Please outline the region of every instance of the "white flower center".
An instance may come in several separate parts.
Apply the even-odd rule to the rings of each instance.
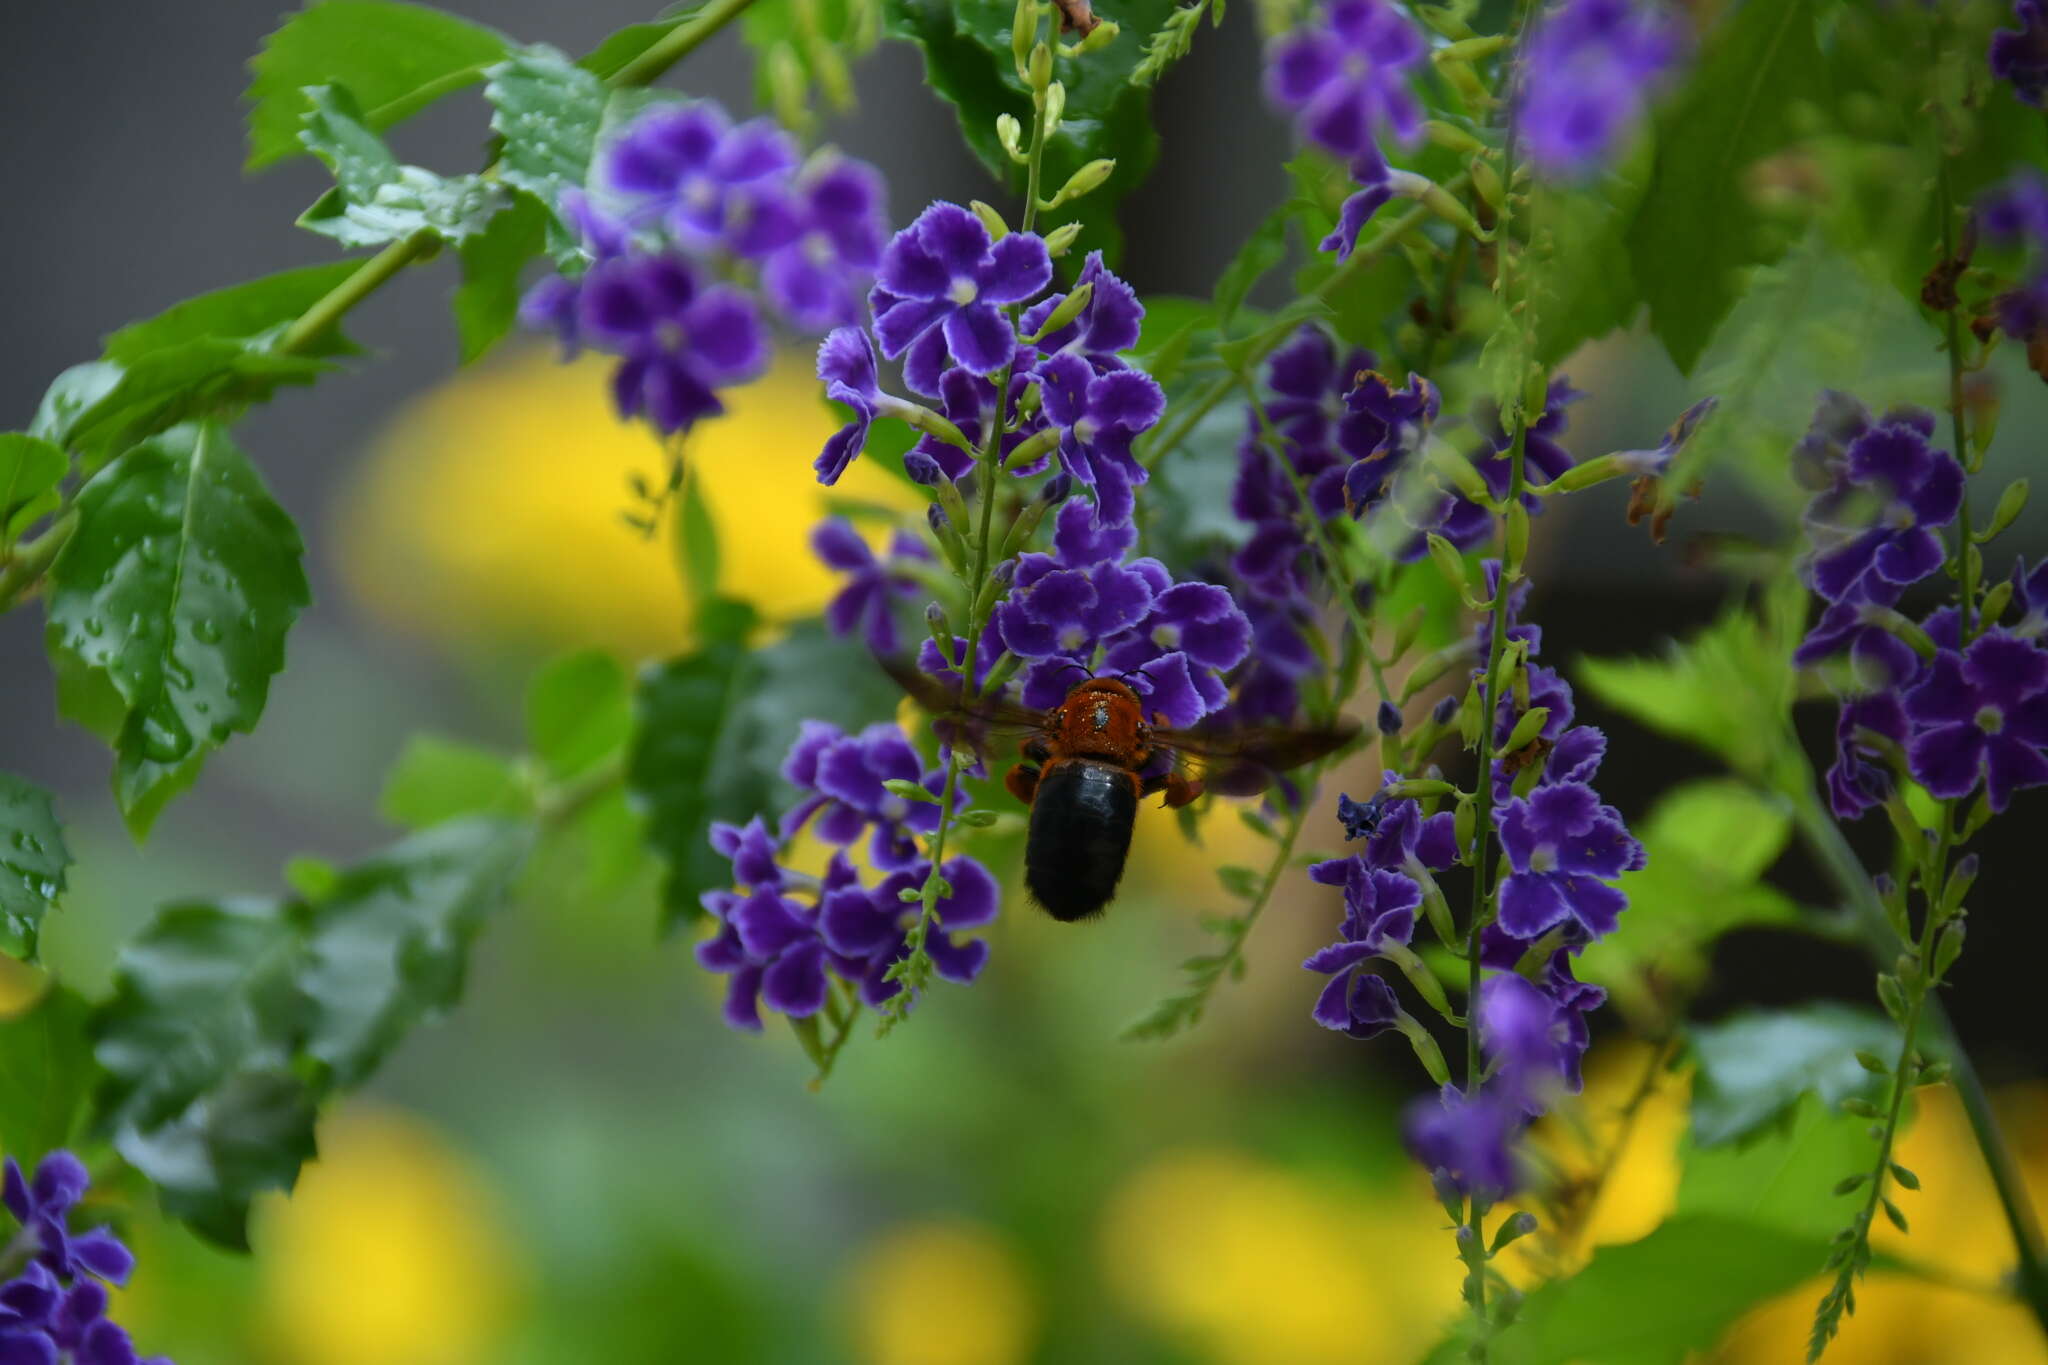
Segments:
[[[1072,429],[1077,440],[1084,445],[1092,444],[1101,427],[1101,423],[1091,416],[1083,416],[1074,425]]]
[[[909,810],[909,802],[905,799],[892,793],[886,796],[880,811],[883,818],[890,823],[900,823],[906,818]]]
[[[1557,869],[1559,859],[1558,848],[1553,844],[1545,843],[1537,846],[1530,855],[1529,870],[1534,873],[1545,874],[1553,872]]]
[[[830,238],[822,232],[813,230],[802,239],[802,250],[806,259],[815,266],[822,268],[831,266],[835,260],[834,246]]]
[[[1993,705],[1984,705],[1976,714],[1975,723],[1985,734],[1997,734],[2003,729],[2003,717],[2001,709]]]
[[[1153,642],[1161,648],[1169,651],[1179,648],[1182,630],[1176,625],[1169,623],[1162,623],[1153,629],[1151,636]]]
[[[655,332],[655,338],[661,349],[671,354],[679,354],[686,348],[688,338],[686,332],[679,322],[669,320],[658,325]]]
[[[978,288],[973,280],[963,277],[953,279],[947,292],[947,297],[958,306],[965,306],[974,302],[978,296]]]
[[[1059,636],[1060,647],[1063,652],[1072,652],[1078,650],[1086,640],[1086,633],[1080,625],[1070,625],[1062,630]]]
[[[699,209],[707,208],[716,202],[718,197],[718,187],[710,178],[701,176],[690,179],[683,188],[683,197],[691,207]]]

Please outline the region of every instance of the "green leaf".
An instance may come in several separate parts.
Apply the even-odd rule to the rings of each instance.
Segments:
[[[357,261],[337,261],[263,276],[188,299],[147,320],[134,323],[115,332],[105,343],[105,360],[132,366],[155,352],[200,340],[257,337],[294,320],[357,270]],[[354,353],[357,349],[336,331],[329,331],[302,353],[317,356]]]
[[[1115,203],[1148,173],[1157,153],[1157,137],[1149,116],[1149,90],[1131,85],[1130,78],[1143,59],[1144,36],[1159,30],[1175,6],[1175,0],[1124,0],[1114,15],[1123,32],[1104,48],[1076,59],[1057,61],[1055,74],[1068,91],[1063,126],[1046,145],[1041,184],[1049,196],[1076,170],[1099,157],[1116,158],[1116,171],[1103,187],[1052,216],[1057,219],[1086,218],[1072,258],[1077,262],[1088,249],[1103,249],[1113,262],[1120,239],[1115,223]],[[1011,0],[884,0],[884,32],[917,44],[924,53],[928,85],[954,107],[967,143],[995,177],[1021,192],[1023,169],[1012,165],[996,137],[995,117],[1007,111],[1029,129],[1033,116],[1028,90],[1017,78],[1010,44],[1015,7]],[[1040,230],[1060,225],[1047,221]]]
[[[297,530],[223,427],[208,422],[177,428],[136,447],[86,485],[74,500],[78,523],[51,571],[46,642],[60,672],[60,710],[97,730],[118,752],[115,793],[132,832],[142,838],[167,795],[190,782],[204,756],[236,731],[249,732],[262,713],[270,678],[282,667],[286,632],[309,598]]]
[[[629,25],[611,33],[594,49],[577,60],[576,65],[603,80],[609,79],[659,41],[692,17],[689,13],[683,13],[649,22]]]
[[[34,961],[42,919],[66,888],[66,871],[72,861],[48,791],[11,774],[0,772],[0,949],[17,958]]]
[[[310,1016],[310,1005],[294,980],[303,963],[306,908],[299,903],[251,899],[221,903],[185,902],[164,907],[124,948],[116,964],[113,994],[94,1019],[95,1054],[106,1075],[95,1097],[95,1112],[124,1157],[157,1184],[165,1208],[216,1241],[246,1249],[242,1220],[248,1201],[265,1188],[289,1188],[299,1164],[312,1155],[315,1087],[293,1071],[294,1048]]]
[[[123,951],[115,967],[113,995],[94,1018],[95,1054],[105,1073],[94,1100],[98,1122],[128,1161],[157,1184],[165,1210],[215,1242],[245,1250],[248,1204],[263,1189],[289,1189],[312,1152],[316,1106],[336,1088],[363,1080],[415,1024],[452,1004],[460,990],[470,943],[483,919],[502,901],[533,837],[530,824],[476,819],[438,826],[327,878],[317,901],[263,899],[182,902],[162,908]]]
[[[1798,682],[1790,657],[1804,629],[1807,606],[1804,586],[1788,575],[1769,585],[1755,613],[1738,603],[1689,641],[1669,643],[1663,658],[1578,659],[1575,670],[1581,683],[1606,704],[1659,731],[1690,742],[1722,757],[1733,769],[1779,791],[1806,781],[1804,761],[1789,741],[1789,715]]]
[[[459,248],[463,279],[452,295],[451,306],[458,330],[461,362],[466,365],[481,357],[509,332],[516,321],[522,268],[545,249],[547,208],[529,194],[514,193],[509,205],[492,216],[483,231],[464,239]]]
[[[1881,1082],[1861,1067],[1854,1054],[1861,1048],[1897,1055],[1898,1030],[1873,1012],[1832,1004],[1816,1004],[1793,1010],[1749,1012],[1693,1029],[1692,1044],[1698,1067],[1692,1107],[1692,1134],[1702,1148],[1744,1137],[1791,1111],[1803,1093],[1812,1092],[1831,1108],[1850,1098],[1881,1095]]]
[[[699,619],[705,642],[696,652],[643,673],[636,698],[636,729],[627,782],[648,812],[648,840],[669,866],[663,896],[666,926],[671,928],[698,915],[701,891],[730,884],[730,866],[707,845],[712,820],[742,823],[759,814],[771,818],[789,792],[778,771],[802,719],[818,719],[851,729],[889,716],[901,692],[858,648],[832,636],[818,620],[798,623],[779,641],[749,653],[744,644],[755,618],[745,605],[720,599]]]
[[[511,815],[531,811],[531,793],[513,762],[494,752],[430,734],[411,736],[385,779],[377,809],[384,818],[417,830],[470,814]]]
[[[577,776],[621,751],[632,733],[631,687],[625,671],[609,653],[591,648],[558,658],[542,670],[529,685],[526,701],[527,747],[556,781]]]
[[[267,338],[204,337],[155,350],[112,374],[112,381],[97,398],[65,420],[57,415],[51,422],[62,435],[38,428],[36,432],[82,453],[86,472],[91,473],[130,446],[188,419],[209,416],[267,399],[281,385],[310,383],[333,365],[315,356],[277,353]],[[95,388],[108,378],[108,370],[81,377],[82,382]]]
[[[1682,1173],[1675,1216],[1707,1215],[1737,1217],[1746,1222],[1824,1241],[1842,1225],[1846,1211],[1833,1189],[1843,1172],[1869,1165],[1872,1149],[1864,1121],[1832,1112],[1812,1093],[1797,1097],[1786,1120],[1751,1131],[1746,1140],[1702,1146],[1695,1135],[1688,1135],[1681,1157]]]
[[[28,1167],[43,1154],[72,1144],[78,1135],[96,1072],[87,1027],[92,1008],[78,993],[60,984],[52,984],[31,1008],[0,1023],[0,1149]]]
[[[530,825],[475,818],[437,826],[347,870],[330,893],[312,908],[305,960],[297,982],[311,1006],[304,1051],[332,1069],[334,1083],[345,1086],[361,1082],[415,1025],[452,1005],[460,997],[470,946],[483,921],[503,903],[531,843]]]
[[[1589,945],[1579,964],[1582,974],[1615,990],[1625,1008],[1639,1004],[1650,1010],[1676,985],[1703,980],[1708,965],[1706,950],[1718,936],[1741,926],[1796,923],[1799,910],[1788,897],[1759,880],[1790,839],[1791,817],[1785,807],[1740,782],[1726,779],[1694,782],[1668,791],[1636,830],[1649,856],[1644,869],[1624,875],[1620,884],[1630,901],[1630,932]]]
[[[1815,18],[1822,0],[1740,4],[1708,37],[1699,65],[1680,96],[1661,109],[1655,123],[1657,157],[1648,187],[1628,237],[1629,258],[1651,313],[1651,326],[1681,370],[1690,372],[1718,325],[1742,292],[1741,270],[1777,258],[1747,178],[1751,166],[1792,139],[1792,108],[1801,101],[1826,102],[1825,68],[1816,39]]]
[[[497,32],[432,8],[383,0],[324,0],[293,15],[265,40],[264,49],[251,61],[248,171],[300,155],[299,129],[308,107],[305,87],[327,84],[345,84],[360,99],[368,128],[380,131],[414,114],[441,97],[481,80],[487,67],[507,56],[510,41]]]
[[[1810,1278],[1826,1253],[1826,1238],[1795,1235],[1763,1224],[1718,1215],[1677,1216],[1637,1242],[1600,1249],[1580,1274],[1548,1283],[1529,1293],[1511,1328],[1491,1338],[1487,1359],[1497,1365],[1566,1365],[1596,1361],[1603,1365],[1679,1365],[1690,1353],[1707,1349],[1747,1309]],[[1461,1359],[1448,1347],[1432,1355],[1431,1361]]]
[[[402,165],[365,121],[353,95],[342,86],[315,86],[303,92],[312,105],[300,134],[307,147],[334,172],[337,184],[299,218],[298,225],[352,247],[379,246],[429,229],[446,242],[459,244],[484,232],[491,219],[508,201],[503,187],[480,175],[444,177],[418,167]]]
[[[556,207],[561,189],[585,184],[611,98],[602,80],[550,47],[539,45],[521,50],[490,70],[486,94],[494,110],[490,126],[502,139],[501,176],[505,183],[526,191],[548,207],[555,232],[572,241]]]
[[[1287,232],[1292,206],[1283,204],[1266,218],[1245,241],[1219,276],[1213,292],[1213,302],[1218,326],[1227,329],[1236,312],[1258,280],[1282,262],[1287,255]]]
[[[19,519],[24,527],[42,513],[29,510],[44,506],[49,493],[57,487],[69,469],[69,459],[60,447],[48,440],[25,433],[0,433],[0,545],[9,544],[17,533],[15,522]]]
[[[1645,132],[1626,160],[1586,186],[1539,186],[1530,208],[1537,242],[1530,274],[1535,298],[1535,353],[1538,363],[1553,367],[1584,343],[1631,323],[1643,299],[1628,253],[1628,238],[1646,189],[1652,158],[1653,137]]]
[[[72,445],[71,433],[79,418],[107,397],[119,385],[124,373],[123,366],[103,361],[93,361],[72,366],[58,374],[46,391],[28,428],[28,434],[67,448]]]

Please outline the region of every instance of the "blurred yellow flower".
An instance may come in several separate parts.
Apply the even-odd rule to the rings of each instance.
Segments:
[[[1229,1150],[1189,1149],[1169,1154],[1136,1173],[1113,1198],[1105,1214],[1101,1247],[1106,1276],[1132,1309],[1202,1351],[1203,1358],[1236,1365],[1341,1365],[1413,1358],[1435,1342],[1458,1303],[1459,1270],[1441,1215],[1421,1178],[1378,1191],[1299,1174]]]
[[[253,1237],[260,1277],[257,1331],[274,1359],[296,1365],[466,1365],[495,1358],[493,1349],[511,1314],[522,1273],[512,1257],[512,1242],[474,1168],[418,1118],[355,1101],[320,1124],[320,1158],[306,1166],[291,1197],[262,1201]]]
[[[841,1278],[840,1295],[858,1359],[870,1365],[1012,1365],[1028,1357],[1035,1329],[1032,1295],[1013,1254],[996,1232],[972,1223],[912,1223],[891,1229],[859,1250]]]
[[[658,485],[668,465],[658,441],[645,425],[620,423],[611,411],[602,356],[560,365],[548,351],[521,348],[460,375],[403,409],[374,444],[339,512],[342,573],[356,599],[380,619],[424,639],[477,647],[504,644],[540,649],[595,643],[634,658],[670,652],[689,642],[689,608],[668,532],[646,539],[620,520],[633,505],[627,479],[639,473]],[[869,461],[857,462],[832,491],[816,484],[811,461],[834,426],[805,356],[784,355],[762,380],[726,394],[729,412],[696,428],[685,456],[718,532],[721,591],[749,600],[773,621],[815,613],[830,596],[836,579],[808,551],[807,539],[830,494],[904,509],[918,505],[913,491]]]

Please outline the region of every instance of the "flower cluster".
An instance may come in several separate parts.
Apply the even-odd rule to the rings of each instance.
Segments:
[[[69,1229],[69,1216],[89,1187],[88,1171],[71,1152],[59,1150],[44,1156],[28,1180],[13,1157],[6,1159],[0,1201],[21,1227],[7,1249],[10,1267],[27,1258],[16,1277],[0,1286],[0,1359],[15,1365],[55,1365],[62,1359],[81,1365],[139,1365],[129,1334],[106,1316],[109,1284],[124,1285],[134,1265],[133,1256],[108,1227],[75,1234]],[[166,1357],[153,1357],[140,1365],[169,1365]]]
[[[1964,471],[1952,454],[1933,445],[1934,418],[1922,409],[1900,407],[1875,418],[1852,397],[1826,393],[1795,458],[1808,479],[1825,478],[1806,515],[1813,547],[1805,563],[1806,582],[1827,605],[1794,656],[1804,666],[1843,656],[1853,664],[1838,719],[1836,759],[1827,776],[1831,806],[1841,819],[1857,818],[1895,791],[1894,757],[1903,754],[1905,770],[1936,798],[1961,799],[1982,785],[1990,810],[2004,810],[2015,790],[2048,783],[2048,654],[2034,620],[2036,602],[2048,594],[2048,575],[2019,563],[2000,599],[2017,605],[2021,620],[2008,629],[1996,619],[1977,620],[1966,639],[1960,611],[1944,606],[1917,623],[1897,610],[1905,593],[1943,568],[1947,555],[1935,531],[1956,519],[1964,497]]]
[[[1654,0],[1568,0],[1562,5],[1535,18],[1523,57],[1517,116],[1521,144],[1539,170],[1552,176],[1579,177],[1594,171],[1612,157],[1683,50],[1683,28]]]
[[[1572,690],[1560,674],[1528,662],[1522,685],[1494,707],[1496,820],[1507,869],[1497,888],[1497,913],[1478,940],[1482,967],[1493,973],[1483,980],[1472,1018],[1489,1064],[1485,1085],[1469,1093],[1450,1088],[1416,1104],[1404,1126],[1413,1155],[1459,1191],[1495,1199],[1517,1188],[1512,1145],[1529,1118],[1542,1112],[1560,1090],[1577,1090],[1588,1037],[1586,1015],[1605,1000],[1603,989],[1576,980],[1571,958],[1586,945],[1615,931],[1627,899],[1614,880],[1644,866],[1644,849],[1591,785],[1605,752],[1605,736],[1592,727],[1574,725]],[[1338,814],[1347,839],[1364,841],[1363,851],[1311,867],[1313,881],[1343,887],[1345,911],[1337,942],[1309,957],[1306,968],[1332,977],[1313,1009],[1316,1022],[1355,1037],[1371,1037],[1391,1027],[1414,1031],[1387,976],[1366,969],[1375,960],[1390,962],[1414,980],[1426,972],[1409,948],[1420,906],[1437,906],[1433,921],[1448,922],[1438,878],[1461,860],[1452,812],[1430,810],[1428,799],[1404,794],[1401,774],[1388,772],[1381,790],[1365,803],[1340,797]],[[1541,651],[1541,631],[1517,620],[1527,583],[1509,592],[1509,638],[1531,656]],[[1530,709],[1545,707],[1548,718],[1508,750]],[[1489,591],[1499,591],[1498,565],[1488,564]]]
[[[2027,274],[1991,299],[1989,315],[1976,323],[1981,335],[1993,326],[2027,348],[2030,363],[2038,373],[2048,374],[2048,178],[2033,170],[2022,170],[1984,196],[1977,206],[1977,222],[1984,236],[1995,244],[2022,246],[2032,258]],[[2041,81],[2048,89],[2048,34],[2044,34]]]
[[[790,136],[765,119],[735,125],[715,102],[655,104],[619,131],[601,154],[593,191],[565,190],[558,207],[576,232],[586,266],[578,276],[554,275],[537,284],[520,304],[524,326],[555,333],[568,352],[587,345],[622,358],[613,380],[614,401],[623,418],[643,417],[666,436],[723,411],[716,391],[756,376],[768,362],[768,333],[758,299],[790,326],[812,333],[858,319],[861,297],[879,262],[886,222],[883,185],[873,168],[828,150],[803,160]]]
[[[719,930],[696,948],[701,966],[730,977],[724,1017],[733,1028],[759,1030],[761,1007],[799,1020],[826,1010],[836,977],[867,1007],[882,1008],[902,990],[886,974],[907,952],[906,935],[920,912],[913,895],[932,871],[915,838],[938,825],[943,768],[927,773],[899,728],[881,723],[853,736],[823,722],[807,721],[785,763],[782,774],[806,795],[772,831],[759,816],[744,826],[715,823],[710,837],[713,850],[733,864],[734,889],[707,891],[702,901]],[[939,976],[964,984],[975,979],[987,959],[987,944],[955,935],[991,923],[998,910],[997,882],[982,864],[963,856],[946,860],[933,929],[924,944]],[[836,847],[822,878],[783,865],[788,844],[806,825],[816,838]],[[864,839],[879,883],[867,887],[847,851]],[[908,800],[884,785],[898,780],[919,785],[933,795],[929,801]]]
[[[1992,35],[1988,55],[1989,66],[1995,76],[2010,83],[2019,100],[2038,108],[2048,105],[2048,5],[2041,0],[2014,0],[2014,16],[2020,27],[2016,29],[1999,29]]]

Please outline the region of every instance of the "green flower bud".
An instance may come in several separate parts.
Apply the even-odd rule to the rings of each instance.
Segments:
[[[1074,173],[1056,195],[1053,204],[1057,205],[1083,196],[1102,186],[1114,172],[1116,163],[1113,159],[1101,158],[1086,164]]]
[[[1063,256],[1073,245],[1082,230],[1082,224],[1077,221],[1064,224],[1043,236],[1050,256],[1057,258]]]
[[[1029,65],[1040,22],[1041,10],[1038,0],[1018,0],[1013,19],[1012,45],[1013,59],[1019,80],[1030,83]]]
[[[2004,489],[1989,524],[1982,530],[1974,534],[1973,539],[1980,543],[1988,542],[2008,528],[2021,514],[2029,500],[2030,484],[2025,477],[2014,481]]]
[[[1022,131],[1020,121],[1012,114],[1006,112],[998,115],[995,124],[999,143],[1014,164],[1027,165],[1029,158],[1022,145]]]
[[[1053,54],[1047,43],[1040,41],[1031,48],[1027,78],[1028,84],[1034,91],[1045,92],[1052,80]]]
[[[1000,213],[992,206],[980,200],[970,200],[969,208],[981,222],[989,233],[992,240],[1000,240],[1009,234],[1010,229]]]
[[[1089,281],[1080,284],[1066,296],[1047,318],[1041,327],[1028,338],[1028,342],[1035,344],[1072,322],[1086,307],[1092,298],[1093,282]]]

